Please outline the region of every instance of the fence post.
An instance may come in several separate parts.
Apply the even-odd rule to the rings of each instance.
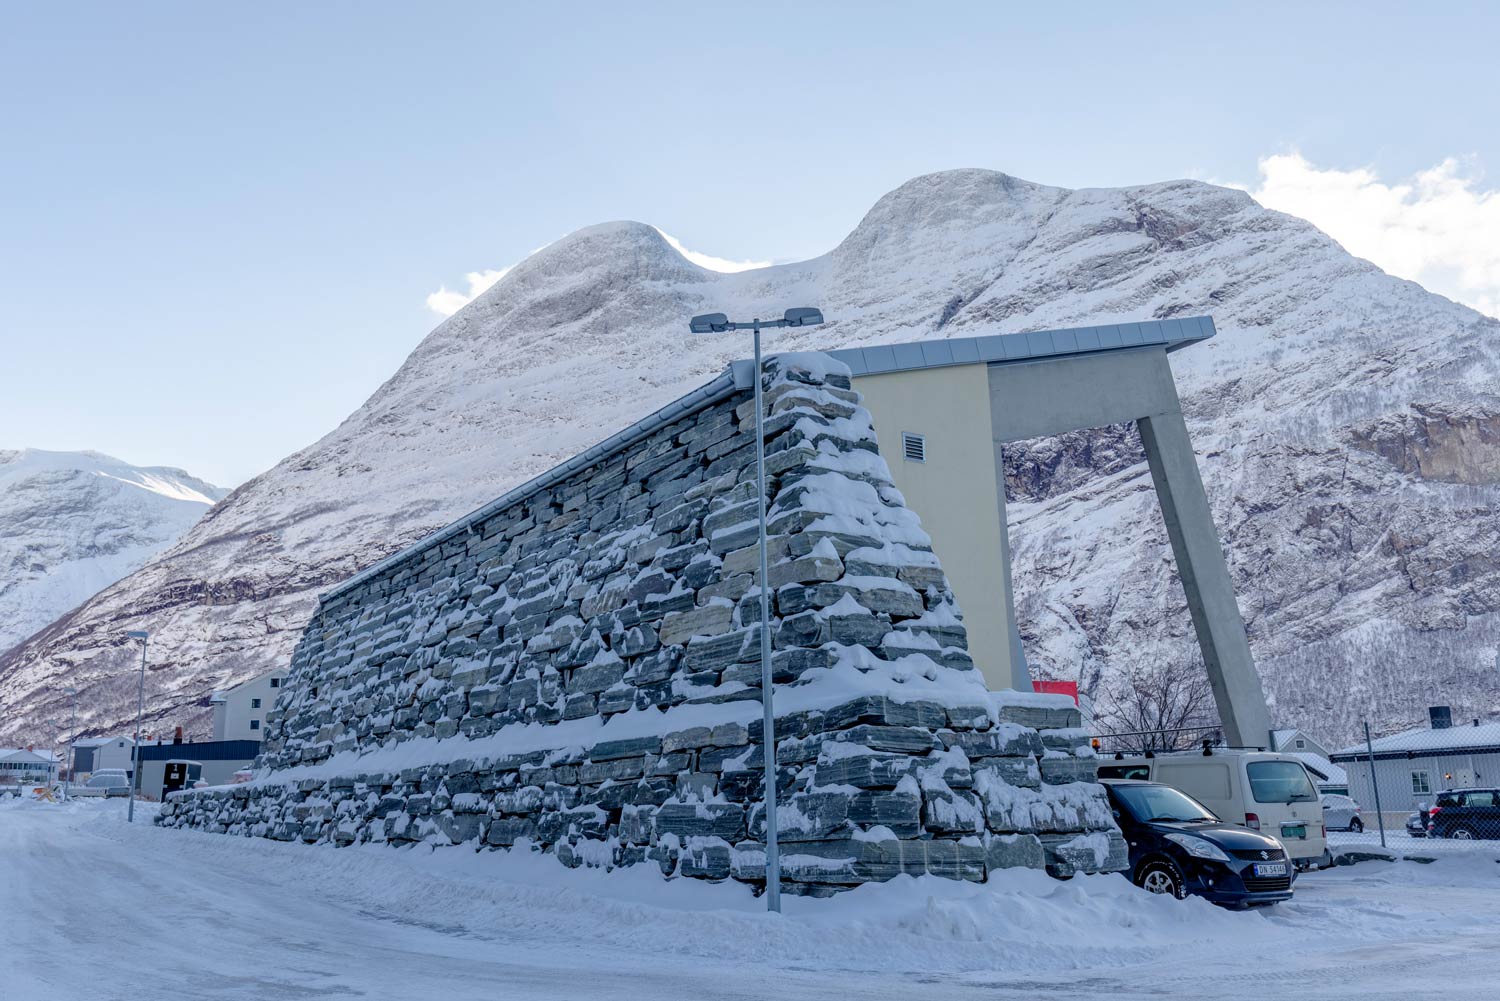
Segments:
[[[1369,724],[1366,719],[1364,726],[1372,787],[1374,791],[1375,803],[1381,843],[1382,848],[1387,847],[1377,777]]]

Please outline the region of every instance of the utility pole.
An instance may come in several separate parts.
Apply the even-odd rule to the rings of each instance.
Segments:
[[[130,631],[126,634],[131,638],[140,640],[142,644],[139,682],[138,689],[138,709],[132,753],[133,765],[131,779],[131,788],[127,813],[127,823],[133,823],[134,804],[140,785],[140,754],[141,728],[144,700],[144,681],[146,666],[146,657],[149,635],[148,631]]]
[[[74,771],[75,756],[74,751],[76,739],[76,697],[78,693],[78,689],[70,687],[64,691],[71,698],[70,726],[68,746],[67,777],[64,786],[64,798],[70,798],[71,790],[71,782]]]
[[[1370,729],[1368,721],[1364,721],[1364,731],[1366,739],[1369,764],[1381,843],[1382,848],[1386,848],[1386,838],[1377,776]]]

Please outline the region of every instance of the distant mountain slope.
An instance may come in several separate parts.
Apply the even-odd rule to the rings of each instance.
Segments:
[[[1282,722],[1340,738],[1364,712],[1389,722],[1416,717],[1429,698],[1487,711],[1500,691],[1493,667],[1500,605],[1500,552],[1494,544],[1500,465],[1494,443],[1500,404],[1500,324],[1352,257],[1307,222],[1264,209],[1243,193],[1186,180],[1124,189],[1064,190],[975,169],[919,177],[881,199],[837,249],[810,261],[725,276],[690,265],[648,225],[615,222],[582,230],[527,258],[480,298],[436,328],[389,381],[332,433],[236,490],[166,554],[0,659],[0,737],[49,709],[59,677],[81,678],[98,726],[123,720],[132,710],[125,628],[152,629],[151,713],[202,727],[207,692],[285,660],[320,590],[613,432],[706,379],[749,349],[744,338],[690,336],[685,319],[700,311],[772,316],[788,305],[822,305],[830,323],[771,338],[772,349],[817,348],[1209,313],[1222,335],[1173,359],[1261,668]],[[1087,687],[1146,658],[1191,656],[1191,632],[1137,442],[1112,428],[1010,450],[1016,568],[1029,652],[1040,671],[1081,678]]]
[[[27,449],[0,451],[0,651],[8,649],[107,586],[133,572],[180,538],[225,491],[173,468],[135,466],[95,452],[56,452]]]

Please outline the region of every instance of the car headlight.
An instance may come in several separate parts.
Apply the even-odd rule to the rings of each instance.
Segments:
[[[1168,833],[1166,838],[1181,847],[1194,857],[1226,862],[1230,861],[1229,856],[1216,845],[1202,838],[1178,833]]]

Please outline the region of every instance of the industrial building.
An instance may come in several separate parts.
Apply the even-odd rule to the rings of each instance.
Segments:
[[[201,780],[208,785],[226,785],[232,783],[235,772],[250,767],[261,746],[258,741],[244,740],[222,740],[224,741],[170,742],[143,745],[140,749],[140,780],[136,787],[147,799],[160,800],[167,761],[190,761],[201,765]]]

